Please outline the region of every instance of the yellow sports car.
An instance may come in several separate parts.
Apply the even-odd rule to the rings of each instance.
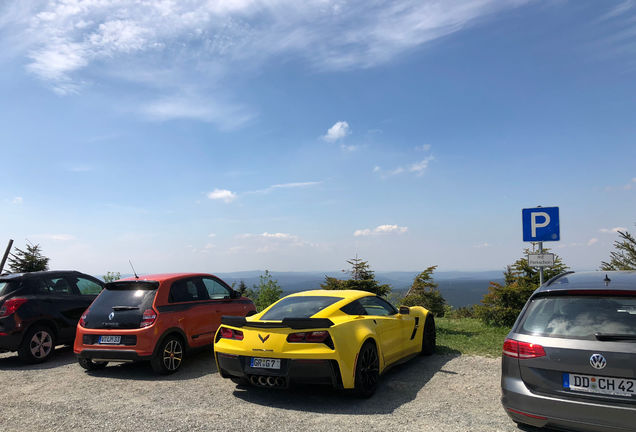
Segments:
[[[248,317],[224,316],[215,337],[214,351],[220,375],[237,383],[272,388],[286,388],[293,384],[325,384],[344,389],[354,389],[359,396],[368,397],[375,392],[379,377],[387,368],[419,354],[429,355],[434,352],[436,339],[434,318],[431,312],[420,306],[396,308],[385,300],[370,292],[351,290],[315,290],[296,293],[285,297],[258,314]]]

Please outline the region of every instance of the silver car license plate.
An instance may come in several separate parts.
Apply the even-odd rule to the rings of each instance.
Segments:
[[[636,380],[632,379],[609,377],[584,375],[565,373],[563,375],[563,387],[575,391],[579,391],[591,393],[625,396],[631,396],[636,395]]]

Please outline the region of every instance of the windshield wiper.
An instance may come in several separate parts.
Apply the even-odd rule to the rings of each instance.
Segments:
[[[613,341],[632,340],[636,341],[636,335],[632,334],[611,334],[599,333],[595,333],[594,337],[595,336],[597,340],[604,341]]]
[[[140,308],[136,306],[113,306],[112,309],[116,311],[132,310],[136,310]]]

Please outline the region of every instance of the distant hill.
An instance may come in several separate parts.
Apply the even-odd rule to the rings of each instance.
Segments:
[[[457,270],[450,272],[435,272],[434,279],[439,286],[440,291],[449,304],[456,308],[479,303],[488,289],[490,281],[503,282],[502,271],[462,272]],[[270,272],[273,278],[277,280],[284,292],[289,293],[320,288],[320,284],[324,282],[326,276],[345,279],[347,275],[341,272]],[[393,292],[405,294],[418,272],[375,272],[376,278],[381,284],[390,284]],[[258,283],[260,275],[264,273],[263,271],[244,271],[228,273],[215,273],[228,283],[239,283],[242,279],[249,288]]]
[[[503,283],[502,271],[480,271],[476,272],[450,271],[434,272],[434,279],[447,303],[456,308],[480,303],[485,293],[487,293],[490,281]],[[279,284],[285,293],[290,293],[315,289],[320,289],[320,284],[324,282],[326,276],[344,279],[349,276],[345,273],[336,271],[320,272],[278,272],[274,271],[270,274]],[[375,272],[376,278],[381,284],[390,284],[393,292],[405,295],[418,272],[393,271],[395,272]],[[260,270],[220,273],[214,273],[228,283],[238,285],[242,279],[249,288],[259,283],[259,277],[265,272]],[[121,278],[134,276],[131,274],[124,274]]]

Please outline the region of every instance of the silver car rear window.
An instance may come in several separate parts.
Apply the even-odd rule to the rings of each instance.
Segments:
[[[636,336],[636,296],[552,296],[535,298],[529,304],[524,316],[518,325],[516,331],[525,334],[549,337],[557,337],[581,339],[595,339],[595,334],[608,334],[632,336]]]

